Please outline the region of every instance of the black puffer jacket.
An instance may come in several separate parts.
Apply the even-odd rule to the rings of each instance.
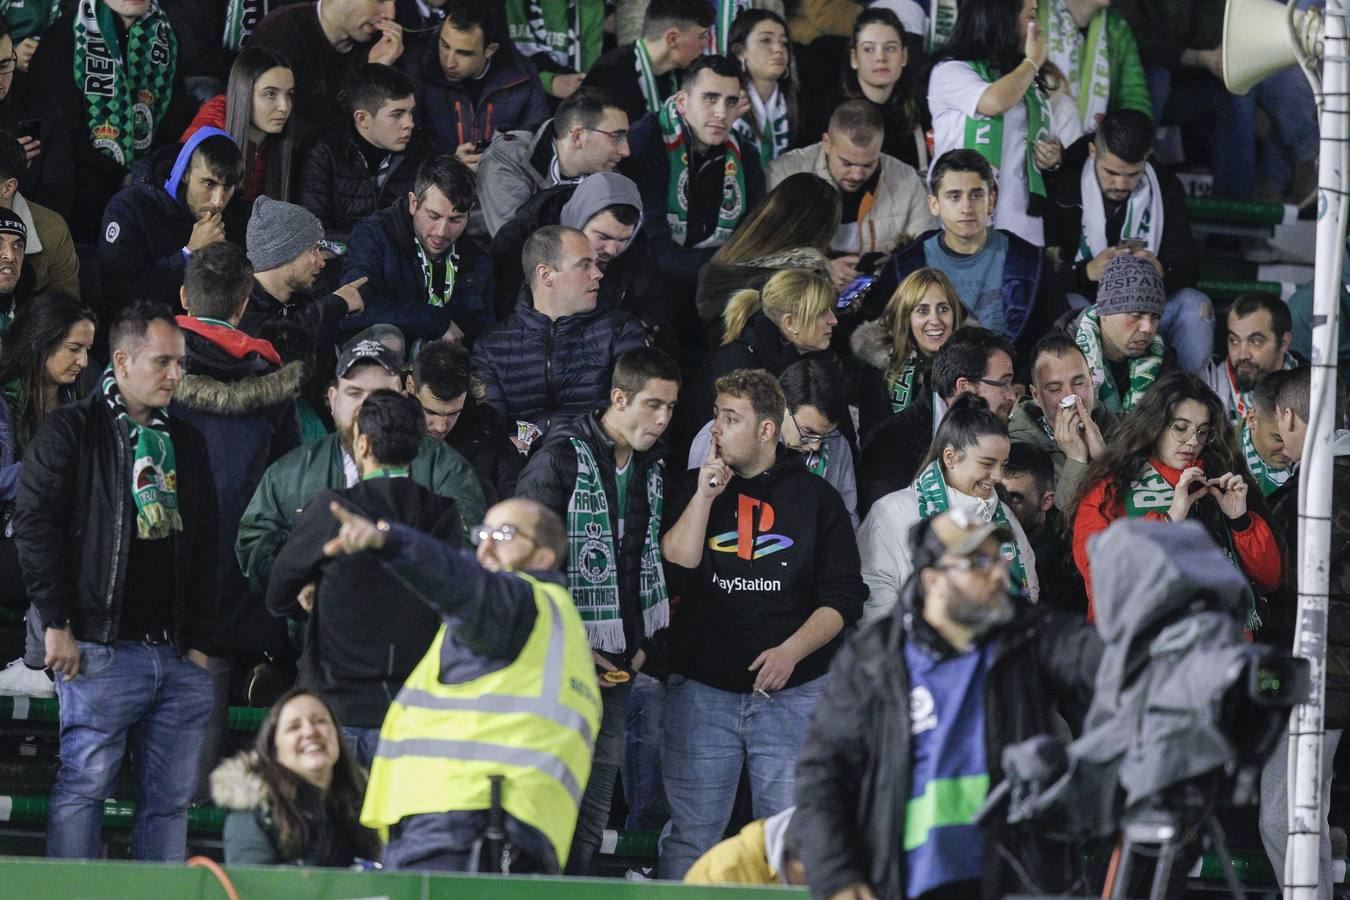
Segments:
[[[603,411],[596,410],[560,425],[551,431],[541,447],[530,458],[516,485],[516,495],[534,500],[555,511],[565,520],[578,473],[577,454],[570,441],[576,437],[587,445],[595,457],[609,510],[619,510],[616,478],[615,443],[605,432],[601,423]],[[645,640],[643,613],[639,597],[642,552],[650,513],[647,485],[648,474],[654,466],[663,468],[664,446],[659,443],[647,451],[632,453],[626,510],[624,535],[617,548],[617,574],[626,645],[625,653],[613,658],[629,662]],[[663,471],[664,495],[669,496],[672,484]],[[675,504],[664,504],[669,511]]]
[[[130,546],[135,534],[136,510],[132,494],[132,448],[125,428],[115,419],[101,389],[83,400],[57,409],[45,419],[25,454],[14,518],[15,539],[29,597],[37,607],[43,624],[68,617],[76,639],[108,644],[117,640],[125,593]],[[184,528],[173,536],[175,590],[173,600],[174,646],[179,653],[207,647],[202,617],[214,604],[217,512],[215,490],[204,437],[187,422],[170,416],[170,432],[176,459],[178,505]]]
[[[484,402],[506,418],[532,422],[546,432],[553,418],[579,415],[606,403],[615,360],[625,352],[645,346],[643,327],[639,321],[624,312],[599,310],[552,319],[535,309],[524,296],[512,317],[480,336],[474,347],[470,373],[485,386]]]
[[[852,883],[867,883],[880,900],[899,900],[905,896],[904,849],[905,805],[910,795],[910,685],[904,662],[904,642],[912,640],[948,656],[956,651],[913,609],[917,580],[911,580],[892,614],[857,633],[834,658],[829,681],[817,704],[798,759],[795,780],[796,813],[793,822],[813,897],[829,897]],[[1042,607],[1022,605],[1012,623],[996,633],[997,646],[990,658],[985,694],[985,755],[992,789],[1002,780],[1001,753],[1005,746],[1054,730],[1055,699],[1087,707],[1103,647],[1091,627]],[[1037,826],[985,826],[982,896],[989,899],[1028,891],[993,848],[997,839],[1040,884],[1035,893],[1063,891],[1075,848],[1043,839]]]
[[[319,218],[329,239],[345,241],[357,223],[408,194],[425,154],[422,146],[415,137],[404,152],[392,155],[381,177],[371,173],[357,143],[360,139],[349,121],[339,121],[310,137],[300,151],[297,168],[295,201]]]

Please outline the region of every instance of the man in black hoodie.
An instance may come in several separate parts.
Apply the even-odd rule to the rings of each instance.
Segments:
[[[585,876],[608,819],[615,780],[622,753],[632,679],[648,660],[652,636],[669,623],[669,599],[660,547],[665,492],[662,435],[670,423],[679,392],[680,371],[674,360],[658,349],[642,348],[620,355],[614,368],[608,408],[573,419],[553,430],[522,472],[515,493],[556,511],[568,526],[567,576],[569,590],[588,632],[597,668],[604,710],[592,768],[565,873]]]
[[[159,182],[160,172],[147,182],[132,183],[114,195],[104,214],[98,255],[105,302],[100,315],[110,320],[132,299],[148,299],[177,305],[186,262],[192,253],[225,238],[224,212],[238,185],[243,169],[242,155],[228,133],[208,126],[198,130],[181,148],[165,181]]]
[[[844,628],[859,619],[867,593],[850,518],[836,489],[804,467],[802,455],[778,446],[785,400],[776,380],[763,370],[737,370],[717,381],[712,445],[691,498],[661,544],[673,590],[682,600],[671,629],[671,675],[667,685],[661,765],[673,829],[661,849],[660,878],[680,879],[696,859],[722,838],[729,819],[743,765],[748,768],[755,818],[767,818],[792,804],[794,760]]]
[[[362,479],[352,488],[322,491],[308,502],[273,565],[266,599],[267,609],[275,616],[309,617],[298,685],[318,691],[327,699],[358,762],[369,768],[389,703],[428,648],[440,624],[439,616],[402,582],[389,578],[378,559],[368,554],[328,558],[323,546],[337,535],[340,523],[328,512],[333,501],[369,519],[402,523],[458,547],[464,530],[454,500],[434,494],[408,477],[421,443],[423,428],[418,404],[394,390],[378,390],[364,400],[354,422],[353,451]]]

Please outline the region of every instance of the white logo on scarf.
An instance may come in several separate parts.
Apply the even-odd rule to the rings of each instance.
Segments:
[[[589,522],[585,527],[587,538],[578,554],[577,565],[578,572],[589,584],[596,585],[603,583],[614,566],[614,561],[610,548],[603,539],[603,530],[599,522]]]
[[[938,721],[936,714],[934,698],[927,687],[920,685],[911,689],[910,700],[911,735],[915,736],[937,727]]]

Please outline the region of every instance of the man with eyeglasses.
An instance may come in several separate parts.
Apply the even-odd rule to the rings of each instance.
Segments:
[[[585,628],[556,570],[566,557],[566,531],[557,514],[533,501],[516,498],[494,505],[471,534],[476,556],[399,523],[369,520],[334,503],[329,508],[341,527],[324,548],[326,555],[367,554],[437,614],[441,621],[430,648],[390,706],[382,728],[361,814],[362,825],[378,829],[386,843],[382,862],[386,868],[450,871],[497,871],[558,873],[566,860],[601,718],[601,699]],[[500,803],[506,819],[501,859],[496,859],[488,835],[492,776],[501,776]]]
[[[478,168],[478,196],[488,234],[494,237],[530,198],[549,187],[576,183],[589,174],[602,171],[613,172],[629,153],[628,138],[629,120],[622,108],[607,94],[596,88],[583,88],[561,103],[555,116],[535,131],[512,131],[501,134],[483,155]]]
[[[957,330],[934,358],[931,382],[933,387],[932,396],[919,399],[904,411],[890,416],[868,436],[860,455],[857,477],[859,515],[865,518],[872,504],[885,495],[905,488],[914,480],[949,404],[961,393],[974,393],[985,399],[991,411],[1006,422],[1012,414],[1014,405],[1014,349],[1009,341],[986,328],[968,326]]]
[[[670,422],[679,392],[681,373],[674,360],[658,349],[642,348],[620,355],[614,368],[608,405],[553,428],[517,481],[517,496],[537,501],[565,518],[568,541],[566,568],[569,591],[587,629],[602,690],[604,713],[592,771],[566,873],[586,875],[609,817],[614,784],[621,758],[632,685],[653,649],[653,636],[669,625],[670,605],[660,541],[668,509],[663,435]]]
[[[971,823],[974,812],[999,780],[998,760],[1004,747],[1056,729],[1056,703],[1088,706],[1102,645],[1093,629],[1041,604],[1031,605],[1010,596],[1008,565],[1001,546],[1013,537],[1005,525],[977,522],[959,509],[921,520],[909,538],[915,567],[894,610],[874,626],[863,631],[836,657],[797,761],[794,827],[813,896],[858,898],[939,896],[974,897],[991,890],[1000,895],[1022,890],[1021,874],[1045,890],[1061,890],[1074,848],[1051,842],[1034,825],[1007,826],[997,815],[981,826]]]
[[[1111,413],[1122,414],[1133,409],[1159,377],[1178,368],[1175,354],[1165,343],[1159,329],[1167,298],[1163,279],[1150,261],[1135,255],[1117,255],[1109,260],[1099,282],[1096,303],[1078,315],[1068,329],[1087,360],[1097,400]]]

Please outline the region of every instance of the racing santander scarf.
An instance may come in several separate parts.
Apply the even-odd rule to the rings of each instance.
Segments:
[[[1268,497],[1291,477],[1294,469],[1292,465],[1284,469],[1277,469],[1267,464],[1257,451],[1251,436],[1249,423],[1244,420],[1240,426],[1240,433],[1242,449],[1249,470],[1261,491],[1263,497]]]
[[[1157,255],[1163,234],[1164,220],[1162,191],[1152,163],[1146,163],[1143,178],[1127,200],[1125,219],[1120,231],[1120,240],[1133,239],[1145,241],[1149,252]],[[1080,178],[1083,211],[1079,246],[1076,261],[1090,260],[1107,248],[1105,207],[1093,160],[1089,158],[1084,162]]]
[[[1244,418],[1253,401],[1253,390],[1239,390],[1230,364],[1226,360],[1223,364],[1227,378],[1228,390],[1225,405],[1234,419]],[[1283,362],[1283,369],[1288,370],[1296,368],[1298,364],[1297,359],[1287,350]]]
[[[635,69],[648,113],[657,113],[662,110],[663,98],[660,84],[654,71],[653,64],[643,39],[639,38],[634,44],[635,60]],[[667,72],[662,78],[668,89],[666,95],[673,93],[674,72]]]
[[[127,33],[125,58],[120,58],[115,15],[101,0],[80,0],[74,23],[74,79],[84,89],[91,139],[96,148],[127,168],[150,146],[155,130],[169,107],[178,51],[177,40],[168,21],[155,0],[151,0],[148,11],[131,25]]]
[[[1047,41],[1048,60],[1056,65],[1076,87],[1077,105],[1080,123],[1086,132],[1095,131],[1107,111],[1111,85],[1110,64],[1106,32],[1107,9],[1098,9],[1089,24],[1085,39],[1069,11],[1065,0],[1044,0],[1038,6],[1038,17]]]
[[[225,12],[225,26],[222,41],[222,48],[237,52],[242,46],[245,40],[252,32],[257,23],[265,14],[265,0],[228,0]]]
[[[577,456],[577,477],[567,508],[568,554],[568,587],[594,649],[621,653],[626,649],[617,573],[617,548],[607,499],[594,454],[585,442],[573,437],[571,443]],[[660,464],[651,467],[647,476],[648,517],[640,564],[639,597],[643,612],[645,634],[649,636],[669,624],[669,603],[659,546],[659,525],[663,504],[663,480]]]
[[[890,382],[889,389],[889,396],[892,412],[897,413],[904,411],[913,403],[914,381],[917,370],[917,355],[916,351],[911,351],[908,357],[895,376]]]
[[[1038,82],[1034,82],[1024,95],[1028,116],[1028,124],[1025,139],[1025,165],[1029,192],[1035,204],[1037,198],[1043,201],[1047,196],[1044,178],[1035,161],[1035,145],[1037,141],[1048,140],[1051,136],[1049,102]],[[1001,166],[1004,120],[1003,115],[990,117],[966,118],[962,148],[976,151],[988,161],[997,174]],[[967,63],[984,81],[992,84],[1001,76],[987,61],[970,59]]]
[[[555,0],[526,0],[524,22],[510,22],[509,36],[522,55],[528,57],[544,53],[557,64],[570,67],[573,72],[582,72],[581,50],[578,0],[559,2]]]
[[[928,32],[926,42],[926,51],[931,54],[946,44],[950,38],[957,19],[957,0],[929,0],[928,7]]]
[[[658,120],[666,150],[669,169],[667,196],[667,219],[675,242],[684,246],[688,228],[690,179],[689,164],[693,140],[686,135],[683,120],[675,108],[674,97],[662,106]],[[747,193],[739,143],[733,132],[729,133],[724,145],[723,184],[723,199],[718,209],[716,225],[709,236],[694,246],[700,248],[719,247],[727,241],[744,213]]]
[[[948,489],[943,478],[940,460],[935,460],[920,473],[914,484],[920,518],[927,519],[946,511],[949,507]],[[1026,570],[1020,555],[1020,546],[1014,538],[1011,543],[1010,576],[1023,592],[1028,588]],[[1002,525],[1012,531],[1003,503],[996,498],[993,507],[992,521]],[[1004,550],[1005,554],[1009,552],[1006,544]]]
[[[738,118],[733,125],[733,131],[744,139],[748,145],[757,149],[762,163],[766,165],[788,149],[790,126],[786,101],[780,88],[776,86],[774,92],[766,103],[752,86],[748,92],[752,110],[751,114]]]
[[[137,538],[151,540],[162,539],[183,528],[176,495],[176,469],[174,447],[170,434],[166,411],[161,409],[152,410],[150,423],[142,426],[130,416],[110,365],[102,377],[101,387],[106,401],[116,420],[126,429],[133,448],[132,489],[136,512]]]
[[[415,239],[414,242],[418,255],[426,288],[428,305],[439,308],[445,307],[451,299],[454,289],[457,271],[457,251],[454,245],[446,252],[444,260],[445,272],[445,281],[444,290],[440,292],[436,291],[433,269],[433,261],[427,255],[419,239]]]
[[[1152,512],[1166,516],[1175,495],[1175,488],[1161,475],[1150,461],[1145,466],[1141,477],[1131,482],[1124,504],[1127,517],[1144,517]],[[1223,532],[1218,543],[1239,571],[1243,571],[1232,541],[1232,535],[1225,519],[1220,521],[1219,527]],[[1261,619],[1256,607],[1255,594],[1249,590],[1249,605],[1246,629],[1254,631],[1261,627]]]
[[[1110,411],[1118,413],[1131,411],[1135,407],[1156,379],[1162,365],[1165,349],[1162,339],[1156,336],[1145,355],[1129,360],[1129,386],[1123,400],[1108,368],[1102,346],[1099,311],[1096,306],[1091,306],[1081,315],[1074,341],[1085,355],[1098,398]]]

